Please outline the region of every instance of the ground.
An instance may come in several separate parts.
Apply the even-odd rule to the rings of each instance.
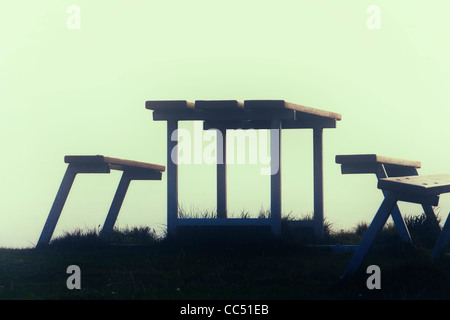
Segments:
[[[108,244],[96,242],[89,244],[52,244],[44,248],[20,249],[0,249],[0,299],[147,299],[170,300],[191,299],[212,300],[220,299],[257,300],[300,300],[345,299],[450,299],[450,257],[444,255],[438,262],[431,262],[429,258],[430,249],[413,247],[395,242],[389,246],[380,245],[374,246],[356,278],[343,281],[339,278],[353,253],[335,253],[325,248],[300,244],[295,242],[270,239],[259,241],[194,241],[191,236],[190,241],[157,240],[146,244]],[[365,272],[370,264],[380,266],[381,289],[369,289],[366,282],[370,274]],[[71,274],[66,272],[69,265],[77,265],[80,269],[80,289],[69,290],[66,283]]]

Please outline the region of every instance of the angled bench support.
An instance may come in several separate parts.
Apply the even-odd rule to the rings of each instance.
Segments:
[[[434,247],[431,256],[431,260],[435,260],[440,256],[442,252],[447,246],[449,242],[450,238],[450,214],[449,214],[444,225],[436,243]]]
[[[44,226],[43,230],[38,241],[37,245],[48,244],[51,238],[64,206],[74,181],[77,174],[80,173],[108,173],[111,171],[107,165],[87,165],[69,164],[67,168],[59,189],[56,196],[47,219]]]
[[[109,235],[113,230],[114,225],[116,221],[121,207],[128,189],[131,179],[125,171],[122,175],[118,186],[108,213],[107,217],[102,228],[100,235],[104,237]]]
[[[391,216],[397,231],[402,241],[406,243],[413,243],[408,229],[397,204],[394,204],[394,206],[391,210]],[[384,178],[388,178],[387,170],[386,170],[385,166],[381,164],[378,167],[375,173],[378,180]],[[412,175],[416,175],[418,174],[415,168],[413,168],[415,172],[411,172]],[[382,190],[384,196],[387,197],[387,191]],[[397,176],[394,172],[389,172],[392,174],[389,176]]]
[[[368,229],[364,235],[358,247],[347,266],[341,278],[343,279],[354,274],[358,271],[374,240],[381,230],[398,201],[404,201],[421,204],[425,206],[437,206],[439,202],[439,194],[450,192],[450,175],[440,175],[426,176],[420,177],[415,175],[409,176],[393,178],[384,178],[379,180],[378,184],[378,188],[383,190],[385,194],[385,198],[373,219]],[[448,217],[434,247],[431,257],[433,259],[437,258],[442,251],[447,245],[450,238],[450,224]]]
[[[113,229],[129,185],[132,180],[161,180],[162,172],[166,168],[156,165],[100,156],[68,156],[65,161],[69,163],[66,171],[38,241],[37,246],[49,244],[66,201],[74,181],[77,174],[82,173],[110,173],[110,169],[122,170],[123,173],[103,227],[100,233],[101,236],[106,236],[110,234]]]
[[[365,233],[358,247],[346,268],[342,277],[343,278],[347,277],[350,274],[354,274],[359,268],[364,259],[371,247],[374,240],[385,224],[392,210],[396,205],[397,200],[392,196],[390,194],[386,194],[384,199],[374,218],[369,227]]]

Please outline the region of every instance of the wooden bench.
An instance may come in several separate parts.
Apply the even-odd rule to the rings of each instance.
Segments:
[[[341,164],[341,170],[342,174],[374,174],[378,180],[385,178],[409,176],[418,176],[417,168],[421,168],[421,163],[418,161],[414,161],[394,158],[372,154],[353,154],[351,155],[337,155],[335,159],[336,163]],[[400,237],[403,241],[412,243],[411,237],[397,205],[396,204],[391,213],[395,225]],[[423,204],[422,206],[426,215],[434,224],[439,229],[439,224],[436,218],[433,208],[429,205]],[[387,194],[384,190],[383,194]]]
[[[439,194],[450,192],[450,175],[442,175],[416,176],[408,176],[389,178],[383,178],[378,180],[378,188],[385,192],[385,198],[364,235],[359,245],[346,268],[341,278],[345,278],[356,273],[370,248],[374,240],[386,222],[390,214],[398,201],[403,201],[430,206],[437,206],[439,202]],[[450,236],[450,223],[448,217],[441,232],[432,252],[431,259],[438,257],[447,244]]]
[[[86,156],[65,156],[65,162],[68,166],[54,201],[40,237],[38,241],[37,246],[45,245],[49,243],[67,198],[76,175],[80,173],[110,173],[111,170],[119,170],[123,172],[117,189],[101,232],[101,236],[106,236],[112,231],[131,180],[161,180],[162,174],[165,170],[164,166],[148,163],[122,159],[107,157],[100,155],[88,155]]]

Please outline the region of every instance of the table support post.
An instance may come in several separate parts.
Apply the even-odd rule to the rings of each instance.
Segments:
[[[167,123],[167,230],[168,236],[176,236],[177,229],[178,209],[178,131],[178,120],[169,120]]]
[[[273,120],[271,123],[270,148],[271,156],[271,229],[272,233],[276,236],[280,236],[281,232],[281,134],[282,126],[280,120]]]
[[[318,241],[322,241],[324,237],[324,214],[323,191],[323,128],[313,128],[313,147],[314,179],[314,215],[313,219],[314,223],[314,233]]]
[[[44,226],[43,230],[38,241],[37,246],[45,245],[49,244],[50,240],[52,236],[58,221],[69,193],[72,186],[77,173],[77,171],[69,164],[67,168],[59,189],[56,196],[47,219]]]
[[[216,131],[216,144],[217,166],[217,218],[227,218],[227,188],[226,165],[226,128],[218,128]]]

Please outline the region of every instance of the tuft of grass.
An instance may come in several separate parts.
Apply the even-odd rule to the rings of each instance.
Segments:
[[[88,247],[95,247],[109,245],[152,245],[162,240],[157,234],[155,230],[145,226],[129,228],[128,226],[122,229],[114,228],[111,234],[106,237],[101,236],[100,233],[99,228],[88,228],[85,230],[78,228],[71,232],[66,232],[61,236],[57,237],[50,242],[52,246],[65,248]]]
[[[214,210],[204,210],[202,211],[191,206],[189,212],[184,206],[180,205],[179,204],[178,210],[178,214],[179,218],[216,218],[218,213]]]
[[[441,220],[438,213],[436,215],[436,219],[430,217],[424,213],[420,215],[407,215],[405,218],[405,223],[415,244],[423,248],[432,248],[434,245],[439,235],[441,230],[439,225]]]
[[[128,244],[147,245],[154,244],[162,240],[161,236],[157,236],[156,230],[146,226],[135,227],[131,228],[127,227],[121,229],[115,228],[111,234],[106,240],[108,243],[115,244]]]
[[[88,228],[84,230],[80,228],[76,228],[76,229],[70,232],[66,230],[62,235],[55,238],[51,240],[50,245],[57,247],[62,247],[67,248],[72,247],[97,246],[105,244],[104,239],[100,238],[98,228]]]

